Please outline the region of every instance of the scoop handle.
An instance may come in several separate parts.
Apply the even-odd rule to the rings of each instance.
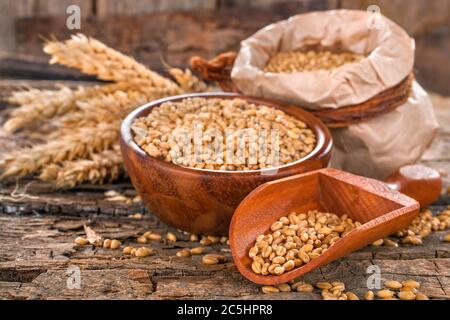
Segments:
[[[400,192],[418,201],[421,207],[424,207],[436,201],[440,195],[442,186],[442,181],[439,172],[432,168],[422,165],[407,165],[400,168],[385,180],[386,184],[392,189]]]

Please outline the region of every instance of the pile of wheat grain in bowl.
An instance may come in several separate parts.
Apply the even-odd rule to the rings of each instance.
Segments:
[[[292,212],[287,215],[282,217],[271,225],[270,230],[267,234],[262,234],[257,237],[254,245],[249,249],[248,254],[253,261],[251,266],[254,273],[262,275],[280,275],[297,267],[299,267],[317,258],[340,239],[353,229],[361,225],[360,222],[354,221],[346,215],[339,216],[333,213],[314,211],[309,211],[306,213],[300,213]]]
[[[280,52],[271,57],[267,63],[264,69],[265,72],[281,73],[288,73],[323,70],[334,70],[348,63],[352,63],[360,61],[363,57],[363,55],[350,52],[335,52],[328,50],[309,50],[305,52],[300,51],[286,52]]]
[[[243,170],[256,170],[281,166],[294,162],[306,156],[314,150],[316,143],[315,133],[303,122],[275,108],[250,103],[245,100],[237,98],[229,99],[196,97],[198,98],[187,98],[177,102],[166,102],[155,108],[146,116],[136,118],[131,126],[135,142],[147,153],[153,157],[182,166],[203,169],[232,171]]]

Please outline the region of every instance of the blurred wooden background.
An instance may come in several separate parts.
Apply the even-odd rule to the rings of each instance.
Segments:
[[[416,76],[426,88],[444,94],[450,94],[450,0],[251,0],[137,0],[133,1],[115,0],[0,0],[0,50],[3,61],[0,66],[0,77],[20,77],[24,72],[14,72],[11,57],[31,56],[40,58],[45,63],[47,58],[42,51],[42,37],[53,35],[61,40],[78,31],[66,29],[66,9],[68,5],[75,4],[80,6],[82,19],[80,32],[96,37],[122,52],[130,54],[143,63],[157,70],[162,69],[161,58],[175,66],[184,66],[192,55],[211,57],[218,53],[228,50],[237,50],[241,41],[265,25],[306,11],[346,8],[366,10],[368,6],[374,4],[379,6],[383,14],[400,24],[416,41]],[[27,69],[26,64],[22,64],[22,69]]]

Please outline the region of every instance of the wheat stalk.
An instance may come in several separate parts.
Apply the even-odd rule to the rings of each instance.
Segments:
[[[82,34],[73,35],[69,40],[63,42],[59,41],[48,41],[44,46],[44,52],[52,56],[50,63],[52,64],[57,63],[80,70],[86,74],[92,75],[96,75],[99,79],[120,82],[124,82],[131,79],[148,81],[155,87],[171,89],[180,91],[177,85],[172,81],[150,70],[132,58],[125,55],[109,47],[97,40],[86,36]]]
[[[39,178],[42,180],[50,182],[59,187],[73,187],[83,182],[100,183],[110,182],[117,179],[124,171],[119,145],[115,145],[111,150],[105,150],[101,152],[90,155],[90,159],[80,159],[72,161],[64,161],[61,165],[51,164],[44,168]]]
[[[2,178],[14,176],[21,177],[31,173],[37,172],[45,166],[51,163],[57,164],[67,160],[73,160],[77,158],[84,158],[89,156],[89,154],[106,150],[118,142],[119,134],[119,122],[114,123],[101,123],[94,127],[81,128],[72,132],[62,136],[57,140],[53,140],[46,143],[36,145],[30,148],[22,149],[5,156],[0,163],[0,168],[3,172],[1,176]]]

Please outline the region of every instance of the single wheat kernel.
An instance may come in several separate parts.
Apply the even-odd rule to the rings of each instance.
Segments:
[[[383,245],[389,247],[397,247],[399,246],[398,243],[390,239],[384,239],[383,241]]]
[[[177,257],[189,257],[191,255],[191,251],[188,249],[183,249],[179,251],[176,254]]]
[[[146,247],[141,247],[137,249],[136,250],[134,253],[135,256],[138,257],[146,257],[152,254],[153,253],[152,250]]]
[[[402,282],[403,287],[413,288],[416,289],[420,288],[420,283],[414,280],[409,279]]]
[[[250,258],[252,258],[256,256],[258,254],[259,250],[257,247],[253,247],[249,250],[248,254]]]
[[[285,271],[289,271],[293,269],[294,269],[295,265],[295,264],[293,260],[291,260],[287,261],[287,262],[283,264],[283,266],[285,270]]]
[[[113,239],[112,241],[111,239],[110,248],[113,249],[117,249],[121,246],[121,242],[119,240]]]
[[[283,223],[280,221],[276,221],[276,222],[272,224],[270,228],[272,231],[276,231],[282,228],[283,227]]]
[[[271,286],[263,286],[262,288],[262,292],[266,294],[275,293],[281,292],[280,291],[277,287]]]
[[[345,289],[345,285],[344,283],[334,282],[331,284],[334,286],[330,289],[328,290],[333,290],[344,291]]]
[[[367,300],[374,300],[374,295],[373,291],[370,290],[366,292],[364,296],[364,299]]]
[[[384,289],[379,291],[378,290],[377,295],[378,297],[383,299],[388,298],[392,298],[394,296],[394,292],[390,290],[386,289]]]
[[[204,251],[204,247],[198,246],[200,247],[195,247],[190,250],[191,254],[194,255],[199,255],[203,253]]]
[[[123,251],[124,254],[131,254],[131,252],[134,248],[130,246],[128,246],[124,248]]]
[[[147,231],[143,234],[143,238],[144,237],[150,240],[150,237],[152,233],[152,231]]]
[[[400,282],[392,280],[387,280],[389,281],[385,281],[385,287],[391,289],[400,289],[402,288],[402,284]]]
[[[280,275],[284,273],[285,272],[285,268],[282,266],[278,266],[276,267],[275,267],[273,271],[275,275]]]
[[[399,290],[402,291],[410,291],[414,293],[415,294],[419,291],[415,288],[410,287],[406,286],[404,286]]]
[[[208,265],[214,265],[219,263],[219,259],[216,257],[210,255],[206,255],[202,257],[202,260],[203,264]]]
[[[199,236],[196,234],[191,234],[190,237],[190,241],[193,242],[198,242],[199,240]]]
[[[416,296],[416,300],[429,300],[428,296],[424,295],[426,294],[421,293],[417,293]]]
[[[82,237],[77,237],[74,242],[78,245],[83,246],[89,243],[89,242],[86,238]]]
[[[414,300],[416,299],[416,295],[411,291],[401,291],[398,293],[398,297],[401,299],[399,300]]]
[[[285,283],[283,284],[277,285],[277,288],[282,292],[290,292],[291,290],[291,286],[289,284]]]
[[[327,282],[317,282],[315,286],[319,289],[325,290],[325,289],[327,290],[332,288],[333,287],[331,283]]]
[[[312,244],[307,244],[305,245],[300,249],[307,253],[311,252],[313,249],[314,248]]]
[[[177,241],[177,237],[171,232],[168,232],[166,236],[166,239],[171,242],[175,242]]]
[[[375,246],[379,246],[383,245],[384,240],[383,239],[379,239],[375,241],[370,245]]]
[[[212,241],[206,237],[202,237],[201,241],[200,239],[200,244],[204,246],[208,246],[212,245]]]
[[[347,297],[348,300],[359,300],[358,296],[354,293],[349,291],[345,293]]]
[[[305,284],[301,284],[296,287],[296,290],[299,292],[313,292],[314,288],[311,284],[303,283]]]
[[[259,274],[261,274],[262,267],[261,263],[254,261],[253,261],[251,265],[251,267],[254,273]]]
[[[143,244],[147,243],[147,240],[148,238],[144,236],[141,236],[137,238],[137,242],[141,244]]]
[[[206,237],[210,240],[212,244],[216,244],[220,242],[220,237],[214,236],[210,236],[210,235]]]
[[[111,239],[105,239],[103,242],[103,248],[110,248],[111,246]]]
[[[154,233],[150,233],[152,234],[148,235],[147,239],[150,240],[156,241],[160,241],[162,237],[160,234]]]

